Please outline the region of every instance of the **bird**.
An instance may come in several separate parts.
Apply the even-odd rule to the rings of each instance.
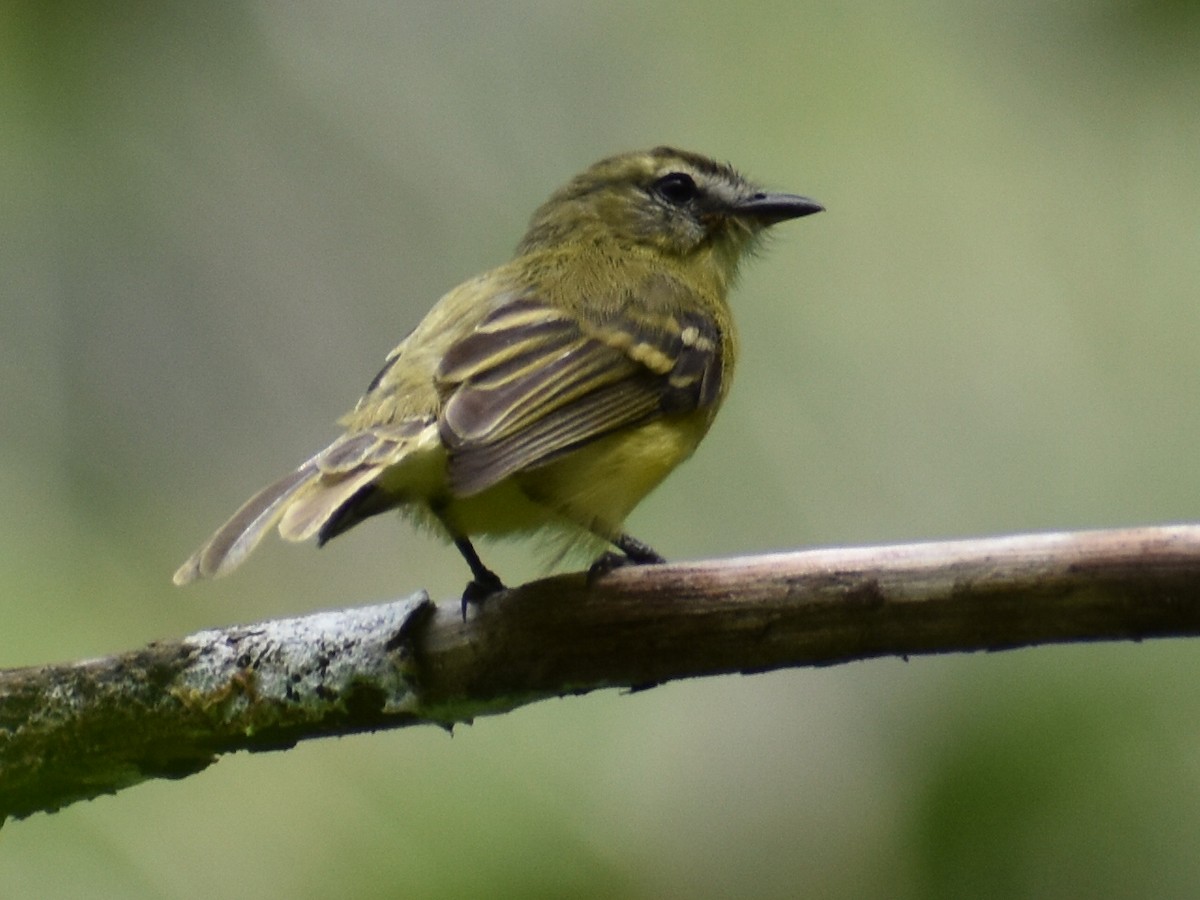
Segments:
[[[724,162],[669,146],[608,156],[573,177],[536,210],[511,260],[448,291],[390,354],[350,413],[339,421],[344,430],[333,442],[248,500],[174,573],[176,585],[224,575],[236,568],[274,527],[285,540],[325,543],[371,517],[396,508],[455,544],[471,571],[463,606],[505,589],[504,581],[481,560],[472,539],[548,533],[565,548],[597,554],[592,574],[622,565],[663,563],[664,557],[623,530],[631,510],[696,449],[729,391],[738,347],[727,297],[742,261],[754,252],[768,227],[824,210],[808,197],[766,191]]]

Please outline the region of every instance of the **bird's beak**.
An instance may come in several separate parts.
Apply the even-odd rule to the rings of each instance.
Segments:
[[[753,219],[764,225],[772,225],[776,223],[824,211],[824,207],[815,201],[805,197],[789,194],[760,192],[736,204],[732,210],[737,215]]]

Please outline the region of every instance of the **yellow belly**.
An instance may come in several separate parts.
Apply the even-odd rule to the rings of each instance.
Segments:
[[[442,513],[451,525],[465,535],[500,536],[547,527],[581,529],[607,539],[617,536],[628,513],[682,461],[690,456],[709,425],[706,416],[662,419],[601,438],[551,463],[515,475],[475,496],[451,499]]]

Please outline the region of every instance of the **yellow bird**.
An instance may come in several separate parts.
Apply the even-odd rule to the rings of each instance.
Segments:
[[[564,539],[564,547],[609,548],[594,567],[663,562],[662,556],[622,531],[626,516],[702,440],[727,392],[736,358],[736,340],[727,295],[741,261],[768,226],[823,210],[806,197],[766,192],[723,164],[691,152],[663,147],[604,158],[571,180],[537,210],[512,260],[449,291],[392,353],[342,424],[346,431],[329,446],[249,500],[174,573],[175,584],[223,575],[240,564],[273,526],[286,540],[326,542],[367,518],[397,507],[454,541],[473,573],[463,600],[480,600],[504,585],[481,561],[470,539],[550,530]]]

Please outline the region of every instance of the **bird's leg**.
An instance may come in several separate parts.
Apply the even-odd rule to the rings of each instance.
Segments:
[[[453,540],[455,545],[470,567],[473,578],[467,585],[462,596],[462,614],[465,621],[467,604],[480,604],[488,597],[505,589],[505,585],[495,573],[485,566],[468,538],[455,536]]]
[[[589,584],[599,577],[617,568],[632,565],[662,564],[667,561],[649,546],[628,534],[622,532],[610,541],[622,554],[608,552],[599,557],[589,569],[587,579]]]
[[[667,560],[646,544],[626,533],[615,529],[598,520],[584,521],[569,510],[550,501],[528,484],[522,484],[521,488],[526,497],[613,545],[621,553],[606,552],[596,559],[589,568],[586,579],[589,586],[596,579],[613,570],[630,565],[663,564]]]

